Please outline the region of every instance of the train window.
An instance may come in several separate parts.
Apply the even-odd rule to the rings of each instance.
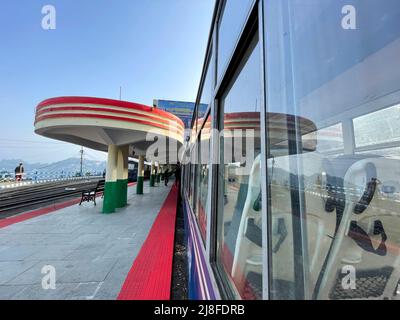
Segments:
[[[219,80],[227,64],[231,53],[232,53],[237,40],[238,40],[241,29],[244,23],[251,4],[253,0],[227,0],[224,4],[223,12],[218,24],[218,61],[217,74]]]
[[[196,142],[192,150],[192,171],[193,169],[192,176],[192,180],[193,178],[192,185],[193,187],[191,195],[192,195],[191,202],[193,211],[196,215],[198,217],[197,205],[198,189],[198,185],[199,179],[198,174],[199,170],[198,157],[198,143]]]
[[[205,79],[203,84],[202,91],[199,104],[198,105],[197,115],[198,119],[197,124],[197,131],[201,129],[202,126],[205,119],[205,114],[211,102],[212,96],[214,79],[213,74],[214,74],[213,69],[213,65],[212,63],[208,63]],[[212,61],[212,57],[208,59],[210,60],[208,61]]]
[[[210,140],[211,124],[211,120],[210,116],[208,116],[201,131],[200,136],[200,152],[199,156],[200,160],[199,165],[199,189],[198,206],[197,204],[198,212],[198,221],[200,232],[205,243],[206,239],[207,220],[208,204],[208,181],[210,169]]]
[[[197,137],[197,140],[194,149],[194,163],[193,161],[195,173],[194,174],[194,190],[192,202],[192,207],[196,217],[199,222],[199,210],[198,205],[200,181],[200,167],[199,160],[200,152],[199,147],[200,149],[199,138],[201,137]]]
[[[343,1],[291,0],[290,1],[266,1],[266,61],[268,92],[267,125],[268,153],[267,170],[268,194],[269,274],[270,298],[278,299],[400,299],[400,160],[399,156],[400,128],[400,6],[397,0],[352,0],[357,14],[357,31],[342,23],[333,12],[342,12]],[[271,112],[286,116],[286,123],[270,116]],[[384,105],[393,107],[381,109]]]
[[[196,162],[195,158],[196,154],[195,152],[195,148],[192,148],[191,153],[190,173],[190,185],[189,196],[190,204],[192,205],[192,209],[194,209],[193,203],[195,195],[195,178]]]
[[[185,182],[187,195],[189,195],[190,187],[190,173],[191,167],[189,162],[186,166],[186,180]]]
[[[353,120],[355,141],[356,147],[363,147],[376,144],[387,143],[396,143],[400,142],[400,104],[365,115],[358,117]]]
[[[217,212],[218,228],[217,263],[224,271],[237,298],[248,299],[262,299],[262,243],[261,210],[260,167],[260,106],[261,102],[260,65],[260,47],[258,41],[258,36],[256,34],[230,84],[222,96],[220,102],[220,131],[224,130],[220,137],[220,161],[218,177],[219,189],[221,193]]]

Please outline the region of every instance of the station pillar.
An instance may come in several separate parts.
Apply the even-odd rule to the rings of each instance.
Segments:
[[[108,145],[108,157],[107,162],[106,177],[104,193],[103,209],[102,212],[106,214],[115,212],[116,204],[115,206],[117,194],[117,174],[118,152],[118,147],[115,145]]]
[[[160,180],[163,181],[164,181],[164,166],[161,166],[160,169],[160,176],[161,176]]]
[[[161,180],[161,176],[162,168],[160,164],[158,162],[157,167],[157,183],[160,184]]]
[[[143,194],[144,176],[144,161],[145,157],[144,155],[140,155],[139,158],[138,168],[137,179],[137,186],[136,193],[139,194]]]
[[[151,162],[151,166],[150,183],[150,187],[154,187],[155,185],[155,181],[156,177],[155,172],[155,162],[153,161]]]
[[[128,178],[128,164],[129,146],[123,146],[118,148],[117,171],[117,185],[116,204],[116,208],[121,208],[127,206]]]

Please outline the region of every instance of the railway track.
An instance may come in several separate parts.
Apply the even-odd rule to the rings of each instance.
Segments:
[[[39,185],[31,185],[9,190],[4,190],[0,191],[0,219],[8,217],[8,216],[20,213],[24,209],[35,208],[49,204],[51,204],[75,197],[81,195],[82,191],[96,186],[98,181],[102,178],[89,178],[91,179],[75,181],[51,182]]]

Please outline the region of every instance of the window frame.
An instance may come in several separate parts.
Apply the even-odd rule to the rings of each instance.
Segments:
[[[210,165],[209,170],[207,186],[207,203],[209,203],[208,207],[204,208],[205,213],[206,217],[206,231],[205,238],[201,235],[203,241],[203,245],[207,248],[207,244],[209,237],[209,231],[210,233],[209,226],[210,215],[209,213],[211,206],[209,190],[212,189],[210,182],[210,176],[212,173],[212,163],[211,158],[212,142],[211,135],[210,135],[209,142],[209,151],[208,164]],[[198,156],[197,154],[198,165],[201,166],[203,165],[201,161],[202,160],[201,147],[201,135],[208,118],[210,118],[210,133],[213,127],[213,120],[210,108],[205,114],[204,121],[203,121],[201,129],[199,129],[198,142]],[[200,206],[201,204],[200,196],[201,194],[201,184],[199,180],[199,188],[197,201],[197,205]],[[197,222],[199,230],[201,230],[199,220],[197,215]]]
[[[221,109],[221,98],[228,88],[238,69],[246,52],[254,37],[258,33],[260,49],[260,57],[262,58],[264,54],[263,41],[263,19],[259,19],[262,12],[262,1],[257,0],[252,3],[250,11],[246,19],[243,27],[230,59],[228,60],[226,68],[221,75],[221,79],[217,80],[217,85],[215,91],[215,127],[219,132],[221,128],[221,118],[223,121],[223,113]],[[223,299],[237,299],[240,295],[232,284],[222,266],[217,260],[218,244],[217,246],[218,238],[218,212],[221,201],[218,200],[223,192],[221,192],[221,183],[219,183],[219,171],[220,164],[216,164],[212,174],[213,180],[214,195],[215,201],[212,201],[212,210],[213,238],[210,247],[210,263],[215,276],[220,293]],[[265,116],[265,103],[264,64],[263,59],[260,60],[261,76],[260,80],[261,94],[260,117]],[[265,203],[263,200],[262,221],[263,242],[267,239],[266,227]],[[213,149],[220,150],[219,139],[215,139]],[[260,133],[263,137],[266,128],[260,122]],[[261,148],[261,157],[265,159],[265,149],[263,145]],[[265,292],[268,291],[265,287],[265,282],[263,279],[263,299],[265,299]],[[265,259],[265,250],[263,247],[263,262]],[[263,265],[263,278],[264,280],[265,265]],[[262,185],[265,184],[262,173]],[[266,186],[262,187],[263,194]],[[262,166],[265,167],[265,160]]]
[[[242,45],[242,36],[246,33],[246,29],[247,25],[251,18],[254,13],[254,8],[258,6],[259,0],[254,0],[249,4],[248,11],[245,16],[243,22],[242,27],[238,33],[237,38],[233,46],[231,53],[227,58],[219,76],[218,70],[220,69],[220,64],[218,60],[218,51],[216,56],[217,62],[215,70],[216,76],[216,82],[217,92],[219,92],[222,83],[227,74],[231,68],[231,64],[233,63],[236,58],[236,52]],[[225,10],[226,4],[228,0],[222,0],[219,5],[217,16],[214,27],[216,32],[216,37],[218,46],[217,50],[219,50],[219,27],[223,17]]]

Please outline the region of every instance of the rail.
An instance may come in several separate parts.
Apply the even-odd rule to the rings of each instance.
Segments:
[[[19,182],[0,182],[0,190],[7,189],[16,188],[24,186],[47,183],[55,182],[70,181],[75,181],[91,179],[98,179],[103,177],[101,176],[91,176],[87,177],[77,177],[59,178],[49,179],[31,180],[27,180]]]
[[[81,195],[82,191],[96,186],[98,181],[102,177],[93,178],[92,176],[90,179],[86,178],[78,179],[70,179],[62,181],[55,181],[40,185],[26,185],[20,188],[8,189],[0,191],[0,219],[9,216],[7,213],[14,212],[20,209],[31,207],[35,205],[46,204],[51,203],[75,196]]]

